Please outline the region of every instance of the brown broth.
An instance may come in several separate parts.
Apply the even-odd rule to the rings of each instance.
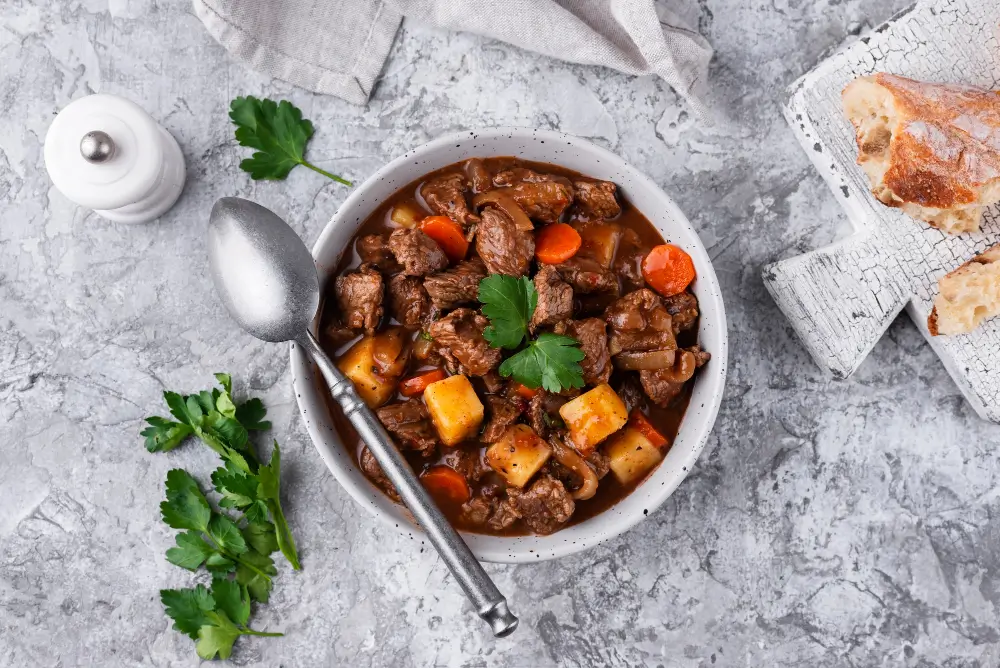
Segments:
[[[365,235],[384,233],[400,227],[390,220],[392,209],[397,205],[406,202],[432,214],[419,195],[419,188],[427,180],[438,175],[463,170],[464,161],[432,172],[402,188],[384,201],[364,222],[352,240],[352,246],[343,256],[337,268],[336,276],[360,266],[360,259],[353,245],[353,240]],[[610,508],[631,492],[654,472],[655,468],[646,476],[633,484],[623,485],[610,473],[602,479],[594,498],[576,502],[576,509],[566,526],[582,522]],[[645,401],[644,411],[652,424],[672,443],[675,438],[691,395],[691,383],[687,383],[668,408],[661,408]],[[649,220],[619,193],[622,214],[611,222],[635,230],[644,246],[649,248],[666,242]],[[352,454],[355,464],[359,466],[360,455],[364,444],[324,386],[322,391],[335,427],[344,445]],[[511,166],[521,166],[545,173],[587,180],[586,176],[560,166],[523,160],[511,157],[483,158],[486,168],[492,173]],[[506,531],[496,531],[462,522],[460,515],[460,505],[439,500],[442,510],[454,526],[468,532],[507,536],[526,535],[531,533],[520,519]],[[424,459],[417,453],[406,451],[404,455],[418,475],[429,467],[442,463],[442,457]],[[360,337],[356,337],[347,343],[336,343],[321,338],[324,349],[336,358]],[[488,473],[481,481],[470,485],[474,496],[486,483],[503,482],[497,473]],[[696,328],[678,335],[678,347],[694,345],[697,337]],[[483,461],[487,444],[469,442],[456,447],[477,451]],[[332,279],[326,287],[327,293],[324,302],[335,303]],[[471,378],[480,394],[485,393],[480,379]],[[404,376],[420,370],[420,366],[412,366]],[[406,399],[397,393],[389,403]],[[329,319],[324,309],[322,324],[326,325]],[[615,371],[611,382],[613,386],[620,371]],[[414,330],[413,338],[420,333]]]

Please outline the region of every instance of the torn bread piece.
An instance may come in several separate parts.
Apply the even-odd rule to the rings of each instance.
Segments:
[[[934,306],[928,319],[928,328],[932,336],[967,333],[975,329],[985,320],[1000,314],[1000,245],[996,245],[939,279],[939,294],[935,299]]]
[[[951,234],[978,231],[984,208],[1000,200],[1000,93],[963,85],[925,83],[895,75],[881,73],[856,79],[843,90],[842,100],[845,113],[854,126],[859,153],[857,162],[868,175],[873,193],[878,200]]]

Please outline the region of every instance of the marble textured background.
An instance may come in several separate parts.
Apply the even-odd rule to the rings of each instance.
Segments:
[[[181,0],[7,0],[0,7],[0,666],[195,666],[192,642],[169,628],[156,591],[192,580],[161,557],[173,534],[157,518],[165,472],[176,465],[207,473],[213,454],[199,445],[156,457],[145,452],[137,435],[143,416],[160,411],[162,389],[199,390],[221,369],[266,399],[286,454],[286,508],[305,563],[302,573],[281,572],[271,603],[255,613],[256,627],[287,632],[281,639],[241,639],[232,661],[245,666],[859,666],[996,666],[1000,660],[1000,548],[999,427],[976,419],[912,324],[901,318],[851,380],[835,383],[819,374],[770,300],[760,280],[761,265],[829,243],[848,232],[838,204],[802,153],[778,112],[783,89],[833,47],[894,14],[908,0],[702,0],[681,11],[715,46],[712,102],[729,120],[712,130],[697,126],[671,91],[659,81],[557,62],[486,40],[405,23],[374,97],[363,109],[261,77],[230,61]],[[276,210],[311,243],[348,191],[302,169],[283,183],[252,184],[236,167],[244,151],[235,145],[225,113],[230,98],[245,93],[292,99],[318,127],[309,156],[322,167],[360,181],[393,156],[442,132],[503,123],[552,128],[592,138],[643,169],[677,199],[699,230],[716,263],[731,321],[732,358],[728,391],[714,435],[696,470],[664,507],[622,538],[583,555],[538,565],[489,567],[523,621],[512,639],[489,638],[437,558],[363,514],[323,468],[302,427],[291,392],[285,348],[261,344],[234,330],[211,291],[202,239],[207,212],[217,196],[241,194]],[[189,167],[188,183],[181,202],[157,224],[117,227],[70,203],[50,186],[40,155],[51,117],[74,97],[97,91],[123,94],[151,111],[180,141]]]

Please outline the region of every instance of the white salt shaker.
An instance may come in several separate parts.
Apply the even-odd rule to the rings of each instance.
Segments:
[[[44,144],[44,161],[53,183],[66,197],[80,205],[93,209],[103,218],[119,223],[141,223],[153,220],[168,210],[178,198],[183,188],[185,173],[183,156],[175,139],[136,104],[120,97],[106,94],[94,94],[74,101],[60,112],[49,127]]]

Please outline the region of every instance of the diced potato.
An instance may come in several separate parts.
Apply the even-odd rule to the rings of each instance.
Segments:
[[[520,488],[525,486],[551,456],[552,452],[550,446],[538,436],[531,427],[523,424],[516,424],[508,429],[502,438],[487,450],[486,457],[489,464],[496,472],[504,476],[510,484]]]
[[[589,456],[599,443],[626,424],[628,417],[626,406],[611,387],[607,384],[602,384],[563,405],[558,411],[569,430],[569,436],[575,449],[584,457]]]
[[[610,268],[622,233],[621,227],[615,224],[603,223],[589,223],[578,228],[582,241],[580,253],[597,261],[606,269]]]
[[[632,427],[628,427],[610,441],[604,450],[610,461],[610,469],[618,481],[624,484],[629,484],[644,476],[663,460],[663,455],[659,448],[655,447],[640,431]]]
[[[467,377],[463,375],[454,375],[428,385],[424,392],[424,400],[442,442],[446,445],[456,445],[477,434],[484,417],[484,407]]]
[[[390,218],[392,222],[405,228],[414,228],[420,220],[424,218],[427,214],[413,202],[404,201],[395,205],[390,214]]]
[[[375,348],[375,339],[370,336],[365,336],[349,348],[340,358],[337,362],[338,369],[353,382],[358,393],[368,406],[374,409],[384,404],[394,395],[396,388],[395,379],[385,377],[377,373],[374,356]]]

